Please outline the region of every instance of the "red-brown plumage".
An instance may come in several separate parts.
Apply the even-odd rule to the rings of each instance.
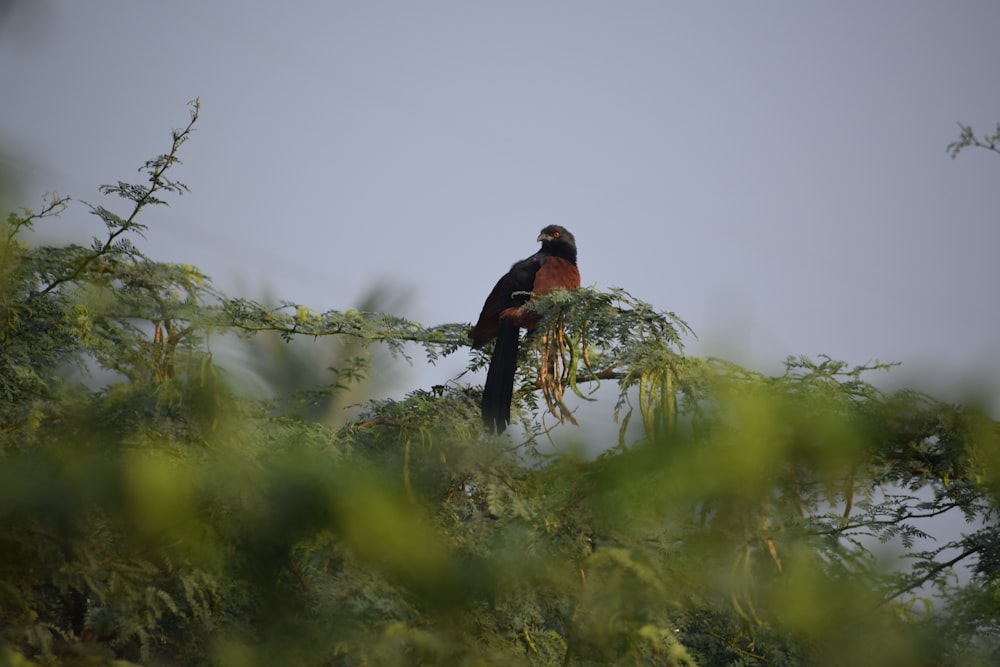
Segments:
[[[537,253],[512,265],[511,270],[497,282],[484,304],[478,320],[469,333],[473,347],[478,348],[496,338],[483,395],[482,408],[484,422],[488,429],[502,433],[509,421],[520,328],[530,329],[537,325],[542,315],[522,308],[529,299],[529,293],[543,295],[555,289],[575,290],[581,283],[576,261],[576,248],[574,236],[561,226],[551,225],[543,229],[537,240],[543,244]]]
[[[472,348],[479,348],[491,341],[496,337],[500,320],[505,310],[509,310],[507,303],[509,297],[504,294],[509,291],[504,284],[507,279],[506,275],[497,282],[497,283],[486,300],[477,323],[470,329],[469,336],[472,340]]]
[[[474,349],[481,347],[495,338],[501,318],[506,319],[516,324],[521,328],[533,329],[541,318],[541,313],[524,309],[522,306],[508,306],[511,296],[508,275],[500,279],[487,299],[476,325],[470,331]],[[581,283],[579,271],[575,264],[560,257],[547,257],[542,262],[535,274],[531,288],[527,291],[537,295],[545,295],[555,289],[573,290],[579,287]]]

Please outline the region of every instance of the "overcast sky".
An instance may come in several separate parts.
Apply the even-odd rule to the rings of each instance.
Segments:
[[[320,310],[350,308],[379,281],[404,298],[397,312],[428,324],[474,319],[493,284],[512,262],[535,252],[538,229],[553,222],[568,227],[578,239],[582,280],[586,285],[615,286],[689,321],[701,339],[690,347],[772,370],[788,354],[825,354],[852,362],[901,361],[911,375],[934,369],[934,384],[950,388],[970,377],[995,385],[1000,372],[1000,156],[973,149],[951,161],[944,148],[958,136],[957,120],[987,132],[1000,120],[1000,2],[548,2],[404,1],[6,0],[0,32],[0,149],[27,186],[10,206],[37,206],[41,192],[52,190],[98,204],[98,185],[136,177],[136,167],[169,146],[169,130],[187,123],[186,102],[200,96],[203,116],[175,174],[192,192],[146,219],[153,227],[143,248],[157,259],[197,264],[230,294],[287,298]],[[79,205],[62,219],[67,233],[86,240],[100,224]],[[440,369],[420,370],[426,384],[445,380]]]

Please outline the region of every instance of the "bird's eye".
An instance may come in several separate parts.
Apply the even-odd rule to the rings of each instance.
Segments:
[[[560,236],[560,232],[556,231],[555,230],[552,234],[553,238],[559,238]]]

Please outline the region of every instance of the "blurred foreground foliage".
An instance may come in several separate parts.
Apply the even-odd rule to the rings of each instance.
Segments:
[[[126,204],[124,213],[89,205],[105,228],[90,246],[32,247],[24,237],[66,207],[65,199],[7,217],[0,246],[0,560],[0,664],[341,665],[489,664],[836,665],[997,664],[1000,657],[1000,544],[996,523],[1000,475],[999,425],[974,406],[948,405],[916,392],[883,393],[865,379],[884,365],[853,368],[830,359],[789,359],[783,376],[767,376],[724,362],[683,355],[684,323],[618,290],[556,294],[540,305],[565,337],[534,336],[526,349],[517,401],[523,439],[493,439],[481,432],[477,388],[457,383],[366,404],[359,417],[335,426],[308,418],[303,409],[364,383],[377,346],[406,357],[419,345],[431,360],[464,347],[466,324],[427,327],[390,315],[352,310],[320,313],[295,303],[267,305],[217,294],[196,267],[152,261],[137,248],[143,210],[187,189],[167,176],[192,125],[174,132],[170,151],[143,166],[147,181],[103,188]],[[274,333],[283,338],[331,336],[342,341],[329,383],[283,395],[252,397],[214,352],[245,348]],[[547,449],[543,413],[586,400],[600,381],[618,385],[618,437],[601,443],[581,428],[578,438],[599,456]],[[475,351],[469,368],[482,367],[487,355]]]

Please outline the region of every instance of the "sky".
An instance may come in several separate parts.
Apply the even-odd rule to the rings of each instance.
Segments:
[[[192,191],[145,218],[152,228],[141,248],[156,259],[196,264],[228,295],[294,300],[319,311],[352,308],[381,285],[394,312],[429,325],[475,319],[490,288],[512,263],[537,251],[537,232],[547,224],[563,224],[577,236],[583,284],[618,288],[686,320],[699,335],[687,348],[776,372],[787,355],[829,355],[856,365],[872,360],[903,362],[895,378],[948,394],[973,385],[1000,389],[1000,205],[1000,156],[972,148],[953,161],[945,151],[962,122],[989,132],[999,123],[1000,3],[905,1],[792,2],[408,1],[0,0],[0,155],[22,186],[6,207],[37,205],[46,190],[100,204],[99,185],[134,178],[142,162],[168,149],[171,129],[184,126],[192,98],[202,101],[201,119],[174,175]],[[78,202],[60,222],[60,238],[90,239],[100,225]],[[418,358],[409,381],[426,386],[451,378],[468,358],[460,352],[456,363],[426,368]]]

